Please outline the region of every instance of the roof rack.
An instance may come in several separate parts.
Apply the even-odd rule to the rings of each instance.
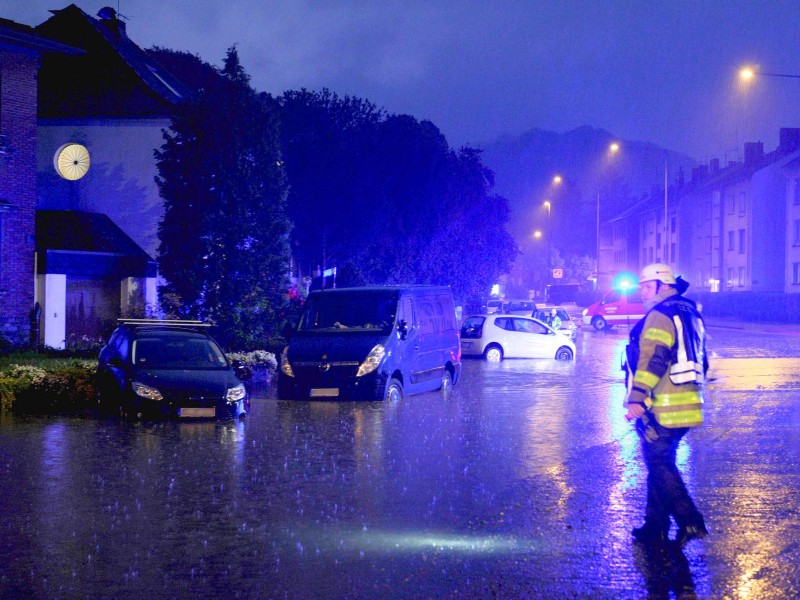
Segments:
[[[197,320],[174,320],[152,319],[119,318],[118,318],[117,321],[122,324],[133,325],[151,325],[177,327],[210,327],[213,325]]]

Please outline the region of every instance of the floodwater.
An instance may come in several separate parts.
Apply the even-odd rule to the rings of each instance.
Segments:
[[[397,403],[291,402],[276,400],[271,389],[261,391],[247,420],[227,423],[131,423],[87,417],[3,417],[0,428],[0,595],[4,598],[673,598],[781,599],[800,596],[800,327],[752,326],[710,320],[713,381],[708,386],[705,426],[688,434],[679,451],[679,464],[712,533],[680,550],[651,553],[631,541],[630,529],[642,522],[646,481],[637,439],[621,405],[625,391],[618,365],[626,331],[579,331],[575,363],[541,360],[465,361],[462,378],[451,392],[410,396]]]

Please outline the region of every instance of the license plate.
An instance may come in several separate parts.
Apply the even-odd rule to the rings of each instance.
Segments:
[[[178,408],[178,416],[184,418],[215,417],[215,408],[199,408],[189,407],[187,408]]]
[[[312,397],[339,397],[339,388],[316,388],[310,390],[309,395]]]

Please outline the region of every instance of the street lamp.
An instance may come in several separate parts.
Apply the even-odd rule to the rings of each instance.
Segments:
[[[784,77],[782,78],[800,78],[800,75],[794,74],[770,73],[760,71],[753,67],[745,67],[739,70],[739,78],[744,81],[749,81],[753,79],[757,76]]]
[[[551,209],[551,203],[549,200],[545,200],[543,205],[547,209],[548,221],[547,233],[548,249],[547,260],[548,270],[547,281],[549,281],[552,275],[551,260],[551,248],[552,232]]]
[[[598,286],[600,271],[600,195],[600,186],[598,185],[597,197],[596,224],[596,269],[595,286]],[[620,149],[620,144],[616,142],[612,142],[609,146],[607,152],[607,157],[610,157],[616,154]]]

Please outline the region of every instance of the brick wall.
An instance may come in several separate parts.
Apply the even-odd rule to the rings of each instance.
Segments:
[[[6,339],[19,343],[27,341],[29,336],[29,315],[34,303],[34,273],[36,186],[36,162],[37,90],[36,77],[38,66],[38,57],[10,51],[0,51],[0,134],[5,136],[5,153],[0,154],[0,198],[12,206],[0,212],[0,321],[0,332]]]

